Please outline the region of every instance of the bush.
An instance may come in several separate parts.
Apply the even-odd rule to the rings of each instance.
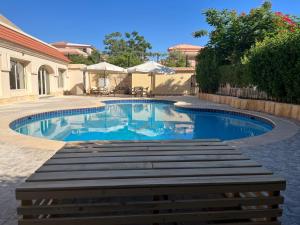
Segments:
[[[257,86],[262,91],[267,93],[269,97],[282,101],[295,102],[300,102],[299,98],[300,86],[299,87],[300,71],[299,72],[300,62],[299,58],[300,50],[300,38],[299,40],[300,19],[296,17],[287,15],[281,12],[273,12],[271,9],[271,3],[267,0],[261,7],[250,10],[249,14],[243,13],[239,14],[233,10],[223,10],[209,9],[204,13],[207,22],[212,28],[209,34],[209,40],[205,50],[200,52],[196,60],[198,65],[196,71],[197,80],[202,91],[213,93],[217,90],[219,85],[228,84],[233,87],[249,87]],[[194,33],[195,37],[200,37],[207,34],[208,32],[201,30]]]
[[[300,32],[298,28],[295,32],[283,32],[275,36],[266,38],[264,41],[258,43],[250,49],[248,53],[244,59],[244,63],[249,69],[254,86],[255,84],[261,90],[266,92],[270,96],[274,97],[281,101],[296,102],[300,102]]]
[[[220,84],[230,84],[231,87],[240,87],[240,88],[244,87],[248,87],[251,83],[251,79],[247,66],[242,64],[236,64],[234,65],[223,65],[219,67],[220,79]]]
[[[200,89],[202,92],[213,93],[218,89],[219,85],[220,73],[219,75],[218,68],[219,64],[218,55],[215,49],[209,48],[205,47],[207,48],[202,49],[201,51],[197,56],[197,57],[196,76],[197,81],[199,84]]]

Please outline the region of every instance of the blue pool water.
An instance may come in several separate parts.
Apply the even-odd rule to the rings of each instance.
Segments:
[[[12,123],[11,126],[14,130],[22,134],[55,140],[68,141],[109,140],[158,140],[218,138],[222,140],[230,140],[260,135],[269,131],[272,129],[272,125],[263,120],[253,117],[221,111],[186,109],[175,107],[172,102],[156,101],[120,101],[116,102],[109,102],[104,108],[99,107],[92,110],[81,110],[54,112],[26,117]]]

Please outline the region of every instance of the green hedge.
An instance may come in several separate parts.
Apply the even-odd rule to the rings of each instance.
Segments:
[[[263,41],[258,43],[250,49],[244,60],[245,67],[248,67],[253,84],[258,86],[259,89],[266,92],[270,96],[274,97],[281,101],[294,102],[300,102],[300,31],[298,30],[294,32],[287,32],[281,33],[273,37],[267,38]]]
[[[223,65],[219,67],[220,79],[219,83],[222,84],[229,84],[233,87],[248,87],[251,82],[251,77],[248,70],[247,66],[246,66],[242,64],[236,64],[234,65]]]
[[[196,78],[199,85],[200,89],[202,92],[213,93],[217,90],[219,86],[220,74],[218,70],[219,64],[218,55],[216,51],[214,49],[206,47],[202,51],[201,49],[201,53],[197,55],[197,60],[196,58],[197,63],[196,70]]]

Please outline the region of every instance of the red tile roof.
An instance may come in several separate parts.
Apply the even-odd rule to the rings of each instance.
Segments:
[[[172,46],[168,48],[168,51],[180,50],[183,51],[198,51],[202,49],[203,48],[202,46],[198,46],[187,44],[181,44],[173,46]]]
[[[78,49],[66,48],[58,48],[59,51],[65,55],[79,55],[88,56],[88,54]]]
[[[62,41],[59,42],[51,43],[51,45],[56,47],[59,48],[74,47],[84,47],[84,48],[86,47],[95,48],[91,45],[87,44],[73,43]]]
[[[28,36],[22,33],[15,30],[9,28],[1,24],[0,25],[0,39],[10,42],[40,53],[51,57],[65,62],[70,62],[70,60],[66,57],[63,54],[53,47],[51,47],[44,43]]]

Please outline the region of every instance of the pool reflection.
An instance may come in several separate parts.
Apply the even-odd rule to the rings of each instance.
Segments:
[[[191,111],[186,110],[184,111],[177,110],[173,105],[162,103],[132,103],[128,104],[115,104],[107,105],[105,110],[101,112],[77,115],[58,117],[34,122],[24,125],[16,130],[23,134],[50,139],[68,141],[105,140],[160,140],[183,139],[212,138],[219,138],[223,140],[227,140],[258,135],[266,132],[270,130],[271,126],[252,119],[227,114],[207,112]]]

